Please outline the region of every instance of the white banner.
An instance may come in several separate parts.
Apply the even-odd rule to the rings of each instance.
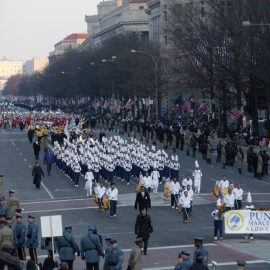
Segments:
[[[225,233],[228,234],[266,234],[270,233],[270,211],[262,211],[240,210],[233,210],[225,213],[224,215]]]
[[[40,217],[41,221],[41,233],[42,237],[54,237],[61,236],[63,235],[62,226],[62,216],[60,215],[57,215],[53,216],[42,216]]]

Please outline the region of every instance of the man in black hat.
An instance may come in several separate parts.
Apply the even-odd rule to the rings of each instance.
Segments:
[[[37,254],[36,249],[38,246],[38,225],[34,222],[35,218],[33,215],[28,215],[28,224],[26,236],[26,246],[29,250],[29,255],[32,261],[34,261],[36,265],[38,262]]]
[[[72,234],[72,225],[68,224],[64,226],[64,229],[63,236],[57,237],[57,241],[59,256],[59,260],[60,258],[61,262],[65,262],[68,264],[69,268],[69,270],[72,270],[73,268],[73,263],[75,259],[75,251],[77,254],[77,256],[80,256],[80,250],[77,244],[74,239],[73,235]]]
[[[17,252],[20,260],[22,261],[26,261],[25,247],[26,241],[26,227],[24,223],[22,221],[22,216],[19,214],[17,214],[16,217],[16,224],[13,229],[14,240],[15,248],[17,248]]]
[[[148,216],[146,209],[142,209],[140,213],[137,217],[135,225],[135,234],[137,234],[137,238],[142,238],[144,243],[144,247],[143,249],[144,255],[147,255],[147,251],[148,243],[150,236],[150,235],[153,231],[153,228],[151,222],[151,218],[149,214]]]

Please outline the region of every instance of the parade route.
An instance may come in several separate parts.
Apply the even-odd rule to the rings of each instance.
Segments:
[[[132,181],[130,186],[126,186],[123,182],[116,180],[116,184],[119,190],[119,199],[116,219],[110,219],[108,212],[99,212],[93,197],[87,197],[84,188],[84,180],[81,176],[79,187],[75,188],[67,177],[53,165],[51,175],[43,178],[43,184],[40,190],[36,190],[32,182],[31,170],[34,163],[33,147],[26,139],[26,132],[19,132],[11,130],[7,132],[0,132],[0,142],[1,150],[0,165],[1,171],[4,175],[4,190],[14,189],[23,209],[24,222],[28,213],[36,215],[36,221],[40,226],[40,216],[55,215],[62,215],[63,224],[69,223],[73,225],[73,234],[78,243],[82,235],[87,232],[87,224],[96,224],[99,233],[103,236],[109,234],[118,240],[119,246],[125,250],[125,262],[128,258],[130,250],[133,246],[135,237],[134,226],[138,210],[134,210],[135,191],[137,183]],[[220,168],[220,164],[207,165],[198,157],[203,172],[202,193],[194,197],[194,207],[192,216],[189,224],[183,224],[182,218],[176,210],[170,208],[170,199],[163,196],[163,185],[160,185],[158,194],[151,193],[152,207],[149,211],[153,222],[154,231],[150,238],[148,256],[143,256],[143,264],[145,269],[171,269],[176,262],[177,255],[181,248],[189,249],[192,253],[194,236],[201,235],[204,239],[210,254],[210,259],[223,264],[227,267],[240,259],[257,262],[257,268],[267,260],[266,256],[260,256],[260,249],[254,249],[249,252],[248,247],[254,247],[254,243],[262,244],[266,239],[264,249],[268,248],[269,235],[259,235],[254,242],[245,241],[241,235],[226,235],[224,241],[213,242],[213,221],[211,214],[215,204],[215,199],[212,194],[214,179],[222,176],[223,172]],[[245,192],[251,191],[256,207],[267,207],[270,200],[270,188],[266,178],[262,181],[256,180],[245,171],[243,175],[233,174],[227,176],[241,183]],[[194,160],[178,152],[181,165],[180,173],[184,175],[191,172],[194,167]],[[46,175],[45,165],[43,167],[43,149],[40,153],[40,162]],[[80,267],[83,262],[77,258],[76,263]],[[44,252],[40,251],[40,257],[44,258]],[[246,201],[246,192],[243,200]],[[236,244],[238,238],[240,242]]]

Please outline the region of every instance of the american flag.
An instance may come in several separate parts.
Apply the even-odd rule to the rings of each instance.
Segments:
[[[191,110],[191,105],[190,101],[187,100],[186,99],[182,105],[182,111],[185,112],[189,113]]]
[[[208,115],[209,111],[209,108],[207,104],[205,103],[203,103],[199,106],[198,111],[203,115]]]
[[[134,103],[131,99],[129,99],[126,104],[125,106],[125,110],[126,108],[127,110],[131,108]]]
[[[233,108],[231,111],[231,119],[235,121],[236,120],[237,120],[244,114],[243,107],[242,107],[238,110],[237,108]]]

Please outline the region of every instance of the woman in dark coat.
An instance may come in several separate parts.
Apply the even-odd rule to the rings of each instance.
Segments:
[[[144,245],[143,249],[144,255],[147,255],[147,251],[148,243],[150,236],[150,235],[153,231],[153,227],[152,227],[150,215],[148,215],[146,209],[142,209],[140,213],[137,217],[135,225],[135,234],[137,234],[137,238],[142,238]]]
[[[45,176],[43,171],[40,165],[39,166],[39,162],[36,162],[34,167],[33,168],[32,172],[33,180],[33,184],[35,184],[37,189],[40,189],[40,185],[42,176],[44,177]]]

